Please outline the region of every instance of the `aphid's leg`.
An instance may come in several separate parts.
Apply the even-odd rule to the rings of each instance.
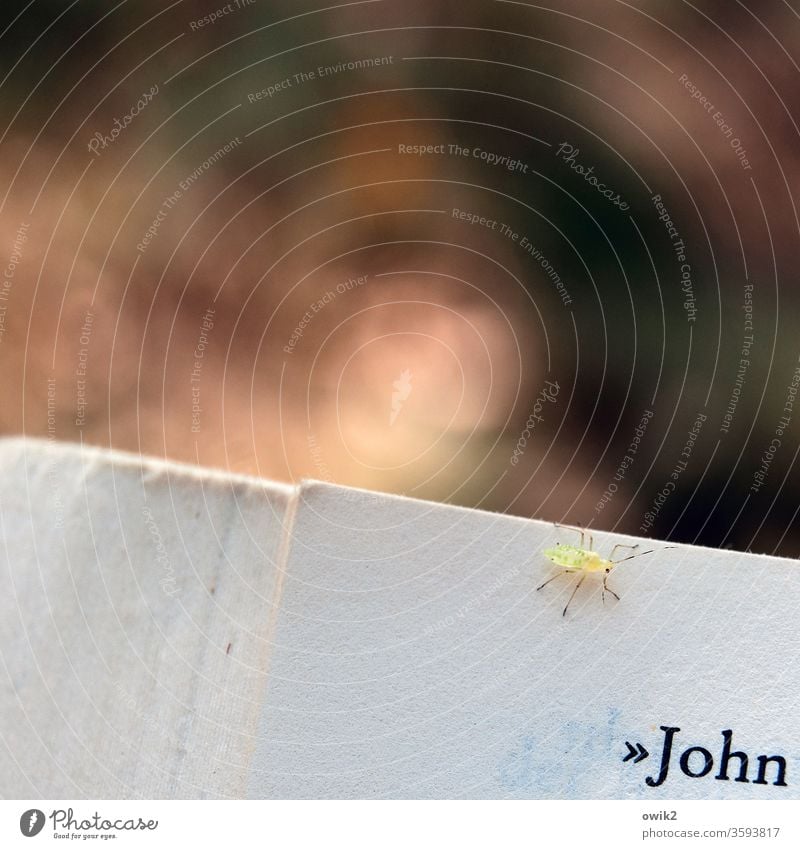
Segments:
[[[576,527],[579,529],[581,537],[580,547],[584,549],[586,548],[585,541],[585,536],[586,532],[583,527],[580,523],[576,523]],[[592,550],[592,537],[589,533],[589,549]]]
[[[554,523],[554,527],[569,530],[580,534],[581,540],[580,544],[581,548],[585,548],[585,533],[584,529],[579,526],[574,526],[557,523]]]
[[[653,549],[643,552],[631,555],[628,556],[615,561],[611,561],[614,565],[652,553],[663,550],[672,549],[676,548],[676,546],[665,546],[660,549]]]
[[[618,548],[627,548],[633,550],[639,547],[639,544],[632,545],[626,544],[616,544],[613,548],[609,557],[609,559],[613,560],[614,554]]]
[[[537,591],[540,590],[552,581],[564,574],[568,573],[570,570],[565,569],[547,580],[542,584],[536,588]]]
[[[587,573],[585,571],[581,576],[574,589],[562,613],[562,616],[565,617],[567,610],[575,595],[585,579]]]
[[[607,586],[608,574],[604,578],[603,582],[602,599],[604,604],[605,598],[605,593],[607,592],[614,596],[620,602],[620,597],[611,588]]]

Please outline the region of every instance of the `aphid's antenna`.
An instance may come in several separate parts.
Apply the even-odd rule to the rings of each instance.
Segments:
[[[625,548],[631,551],[636,550],[639,546],[639,544],[621,544],[617,543],[619,544],[615,544],[611,551],[609,556],[609,560],[613,562],[613,559],[616,551],[621,548]]]
[[[615,561],[609,561],[615,566],[623,562],[655,552],[664,550],[677,548],[677,546],[665,546],[660,549],[654,549],[643,552],[637,553],[620,559]]]
[[[581,576],[574,589],[562,613],[562,617],[565,617],[568,608],[573,599],[586,577],[586,571]]]

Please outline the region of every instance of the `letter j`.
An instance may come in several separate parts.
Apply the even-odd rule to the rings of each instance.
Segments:
[[[666,779],[668,772],[674,735],[681,730],[679,727],[674,727],[660,726],[660,729],[665,732],[665,736],[664,747],[662,753],[662,758],[658,778],[654,780],[652,776],[648,776],[645,780],[647,785],[651,787],[657,787],[663,784]]]

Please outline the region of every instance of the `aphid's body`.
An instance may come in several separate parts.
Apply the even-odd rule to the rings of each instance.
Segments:
[[[543,553],[552,562],[570,572],[580,571],[587,572],[595,572],[610,571],[614,564],[609,560],[604,559],[596,552],[565,544],[557,544],[555,548],[545,549]]]
[[[580,534],[581,538],[580,547],[558,543],[552,548],[544,549],[544,555],[556,565],[562,567],[563,571],[544,582],[537,590],[541,589],[562,574],[571,574],[580,573],[580,577],[562,613],[565,617],[569,605],[588,574],[598,573],[603,575],[602,590],[602,598],[604,603],[606,591],[619,600],[619,596],[607,584],[608,576],[617,564],[643,555],[653,553],[654,549],[626,556],[618,560],[613,560],[617,549],[624,548],[632,550],[638,549],[638,544],[634,545],[617,544],[613,548],[608,559],[604,558],[593,549],[592,535],[588,534],[588,547],[585,547],[586,534],[585,530],[556,524],[556,527],[567,528]],[[664,548],[673,548],[672,545]]]

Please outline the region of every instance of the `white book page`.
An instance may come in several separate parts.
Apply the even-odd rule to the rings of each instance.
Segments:
[[[0,598],[0,717],[0,796],[8,798],[163,798],[240,797],[244,794],[264,686],[284,521],[294,491],[288,487],[102,450],[21,440],[0,441],[3,475],[0,485],[0,573],[4,590]]]
[[[748,799],[797,799],[800,741],[795,720],[800,696],[797,619],[800,608],[800,573],[794,561],[686,546],[637,558],[614,568],[608,583],[622,599],[601,598],[601,579],[589,574],[564,616],[562,612],[577,579],[565,574],[537,592],[536,587],[559,570],[541,553],[557,541],[578,544],[579,536],[546,523],[315,484],[303,487],[294,530],[249,792],[252,796],[329,797]],[[654,543],[594,532],[594,548],[607,555],[614,544],[642,542],[642,552]]]

